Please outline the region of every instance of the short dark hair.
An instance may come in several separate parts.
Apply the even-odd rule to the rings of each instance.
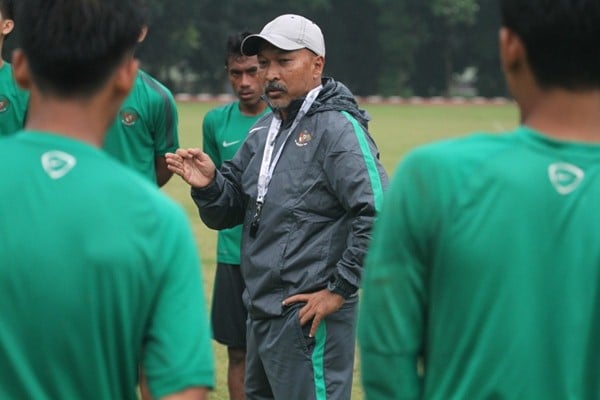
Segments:
[[[572,90],[584,90],[600,87],[600,0],[501,0],[502,24],[520,37],[526,49],[529,63],[540,87],[548,89],[556,87]]]
[[[137,43],[142,27],[145,23],[145,14],[143,5],[137,0],[19,0],[16,6],[15,25],[22,49],[28,61],[33,80],[40,91],[62,97],[87,97],[95,93],[105,82],[128,53],[133,51]]]
[[[228,36],[227,41],[226,48],[225,67],[228,67],[229,57],[236,57],[243,56],[241,49],[241,45],[244,39],[248,36],[252,34],[251,32],[247,31],[242,31]]]
[[[12,0],[0,0],[0,12],[1,14],[3,19],[10,19],[10,20],[14,19],[14,4]]]

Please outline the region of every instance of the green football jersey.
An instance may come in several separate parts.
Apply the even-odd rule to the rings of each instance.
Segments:
[[[14,81],[11,64],[4,62],[0,68],[0,136],[4,136],[12,134],[22,129],[24,125],[28,101],[28,92],[20,88]]]
[[[208,111],[203,121],[203,149],[211,158],[218,169],[226,161],[231,159],[235,154],[256,122],[265,114],[271,111],[267,108],[262,114],[255,116],[247,116],[242,114],[239,109],[239,101]],[[240,265],[240,246],[242,234],[242,225],[236,227],[219,231],[217,249],[217,262]]]
[[[378,219],[366,263],[359,327],[363,380],[368,399],[597,399],[600,391],[597,373],[600,369],[600,246],[600,145],[557,141],[525,127],[520,127],[513,133],[501,135],[476,135],[426,146],[411,153],[401,164],[387,193],[384,208]]]
[[[168,152],[173,152],[179,147],[178,136],[178,117],[176,105],[173,97],[169,90],[145,72],[140,70],[136,78],[134,86],[125,100],[115,121],[105,137],[104,149],[119,160],[148,178],[152,182],[156,183],[155,156],[163,156]]]
[[[0,184],[0,207],[3,211],[0,226],[0,384],[0,399],[137,399],[136,388],[139,364],[143,367],[152,391],[158,397],[192,386],[213,386],[213,358],[201,279],[200,264],[191,229],[183,210],[151,184],[98,149],[70,138],[37,132],[22,132],[0,140],[0,158],[12,167],[4,172]]]

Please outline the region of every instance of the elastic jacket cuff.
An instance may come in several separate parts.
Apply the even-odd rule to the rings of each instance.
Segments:
[[[331,292],[337,294],[341,296],[345,299],[349,298],[357,292],[357,288],[352,285],[346,281],[339,277],[331,278],[328,283],[327,289]]]
[[[217,170],[215,173],[215,178],[207,186],[200,188],[195,187],[191,187],[191,197],[196,200],[198,200],[202,203],[205,203],[213,201],[219,197],[222,191],[222,185],[220,184],[224,179],[220,173]]]

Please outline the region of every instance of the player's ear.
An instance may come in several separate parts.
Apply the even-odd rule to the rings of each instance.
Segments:
[[[501,62],[503,70],[507,73],[512,72],[521,67],[526,61],[526,53],[524,45],[520,38],[515,32],[508,28],[502,27],[499,32],[499,49]]]
[[[316,80],[317,79],[321,77],[323,73],[325,62],[325,60],[323,56],[315,55],[312,61],[313,69],[313,76]]]
[[[1,27],[0,27],[2,35],[5,36],[12,32],[14,28],[14,21],[11,19],[5,19],[7,20],[3,20]]]
[[[12,58],[11,62],[13,70],[13,76],[18,85],[27,90],[31,89],[32,82],[31,73],[29,67],[28,62],[22,50],[17,49],[13,51]]]
[[[147,35],[148,31],[148,27],[149,26],[146,25],[142,26],[138,39],[138,43],[142,43],[145,39]]]

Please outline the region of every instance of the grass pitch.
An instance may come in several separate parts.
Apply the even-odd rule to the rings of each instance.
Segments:
[[[396,166],[407,152],[415,147],[432,141],[451,138],[474,132],[500,132],[513,129],[518,125],[518,112],[513,104],[507,105],[361,105],[372,117],[369,129],[377,144],[380,151],[380,159],[391,178]],[[163,189],[170,196],[186,209],[201,253],[203,277],[207,304],[210,305],[216,261],[216,232],[205,227],[200,220],[196,208],[189,195],[189,187],[175,175]],[[202,141],[201,125],[205,113],[219,104],[213,103],[178,103],[180,147],[201,147]],[[224,346],[215,344],[216,378],[216,388],[209,398],[219,400],[228,400],[226,377],[227,358]],[[357,359],[352,397],[353,400],[360,400],[364,398],[359,376],[360,363]]]

